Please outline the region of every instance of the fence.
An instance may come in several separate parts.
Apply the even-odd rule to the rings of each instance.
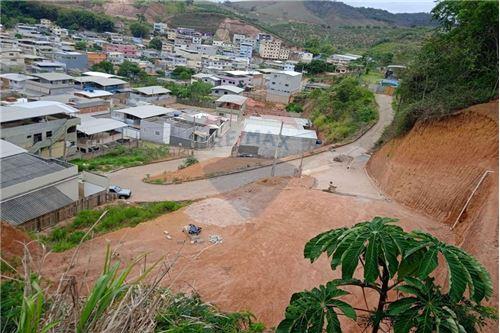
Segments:
[[[27,221],[20,226],[27,230],[40,231],[45,229],[74,216],[80,211],[93,208],[116,199],[116,194],[107,193],[107,191],[102,191],[100,192],[78,200],[66,206],[28,221]]]

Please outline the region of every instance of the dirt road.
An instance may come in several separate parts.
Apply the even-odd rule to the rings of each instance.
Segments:
[[[339,192],[351,195],[357,195],[381,200],[383,197],[367,176],[364,167],[369,157],[367,153],[380,137],[384,128],[392,121],[393,115],[391,104],[392,97],[384,95],[376,95],[376,100],[379,106],[379,121],[368,132],[355,142],[342,147],[333,152],[326,152],[305,158],[303,162],[303,174],[313,176],[317,181],[316,188],[327,188],[330,180],[337,186]],[[172,185],[159,185],[143,183],[142,179],[148,174],[152,175],[167,171],[174,171],[183,160],[177,160],[125,169],[109,175],[111,183],[131,189],[133,193],[132,200],[139,202],[149,201],[198,199],[230,191],[252,182],[271,176],[271,167],[267,167],[214,178]],[[238,129],[236,128],[220,146],[210,150],[196,152],[196,156],[200,160],[224,156],[229,156],[230,146]],[[296,160],[290,162],[278,164],[275,175],[280,176],[289,176],[294,174],[295,170],[299,167],[300,161]],[[341,163],[332,161],[334,157],[341,154],[351,156],[353,160],[349,163]]]

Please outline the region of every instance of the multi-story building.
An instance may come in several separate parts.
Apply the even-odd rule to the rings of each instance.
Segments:
[[[243,42],[239,44],[239,55],[240,57],[249,58],[249,59],[252,58],[253,46],[252,44]]]
[[[192,44],[190,45],[188,45],[186,49],[188,50],[195,51],[203,55],[205,55],[212,56],[217,54],[218,47],[212,45]]]
[[[218,75],[218,76],[221,80],[221,84],[224,85],[231,85],[243,88],[251,84],[252,82],[252,77],[248,72],[244,71],[240,71],[234,70],[236,71],[226,71]]]
[[[36,61],[31,64],[30,68],[33,73],[46,73],[61,72],[65,72],[66,68],[65,64],[60,62],[52,61]]]
[[[94,90],[96,89],[114,93],[120,90],[123,90],[129,86],[128,82],[117,78],[112,77],[94,76],[82,76],[80,77],[75,77],[74,79],[75,83],[75,87],[83,90],[87,89]]]
[[[282,42],[279,40],[262,40],[259,44],[259,56],[265,59],[284,60],[288,60],[290,50],[282,46]]]
[[[87,52],[87,56],[88,66],[92,66],[93,65],[101,62],[106,60],[107,59],[107,55],[105,53],[95,52]]]
[[[359,59],[363,57],[361,55],[349,54],[334,54],[327,59],[327,62],[331,63],[335,65],[340,65],[344,66],[348,65],[351,61],[354,61]]]
[[[87,69],[88,65],[88,57],[86,53],[74,52],[54,52],[54,60],[65,64],[67,70],[83,70]]]
[[[302,78],[302,73],[291,71],[278,71],[270,73],[266,77],[266,85],[267,89],[266,94],[266,100],[269,102],[288,104],[290,101],[292,96],[300,91],[302,88],[301,82]]]
[[[73,77],[63,73],[51,72],[53,73],[36,73],[31,75],[35,78],[26,81],[25,84],[24,93],[29,96],[36,96],[55,95],[68,93],[74,89],[74,79]]]
[[[24,58],[20,49],[5,49],[1,48],[0,51],[0,70],[4,72],[7,71],[23,71],[25,67]]]
[[[136,57],[138,54],[138,50],[136,45],[128,44],[113,44],[107,43],[103,45],[103,50],[108,53],[111,52],[120,52],[124,54],[125,56],[130,57]]]
[[[76,127],[80,122],[79,118],[73,116],[79,111],[62,103],[51,101],[37,101],[35,102],[24,103],[3,107],[0,113],[0,127],[1,131],[0,138],[27,150],[28,152],[48,157],[66,157],[76,153]]]
[[[30,80],[35,79],[35,77],[17,73],[5,73],[7,74],[2,74],[0,75],[0,79],[2,82],[2,90],[5,90],[10,89],[11,91],[15,91],[20,92],[24,90],[26,81]]]
[[[162,35],[167,33],[168,29],[168,25],[165,23],[159,22],[155,22],[153,25],[153,32]]]
[[[123,63],[125,59],[125,55],[121,52],[108,52],[107,55],[107,61],[111,62],[114,65],[118,65]]]

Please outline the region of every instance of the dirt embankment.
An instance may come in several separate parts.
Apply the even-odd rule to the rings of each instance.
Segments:
[[[485,171],[492,170],[478,188],[454,230],[455,243],[477,257],[487,268],[492,275],[495,293],[491,303],[496,304],[498,300],[498,159],[498,101],[472,106],[456,115],[437,120],[432,120],[418,123],[406,136],[392,140],[376,152],[367,165],[368,172],[388,196],[410,208],[428,215],[439,222],[447,224],[451,227],[456,221],[462,209],[479,182]]]

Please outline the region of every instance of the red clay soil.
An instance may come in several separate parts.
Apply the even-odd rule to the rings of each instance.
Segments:
[[[368,172],[388,196],[410,208],[425,214],[449,226],[454,224],[471,193],[486,170],[492,170],[473,197],[467,209],[454,230],[455,242],[480,260],[486,267],[492,276],[494,283],[494,296],[491,301],[491,305],[498,306],[498,217],[498,148],[498,100],[469,108],[456,115],[437,120],[426,121],[419,123],[405,136],[391,141],[374,154],[367,166]]]
[[[19,265],[24,253],[25,244],[28,244],[28,249],[31,255],[36,257],[37,255],[41,253],[41,249],[38,243],[32,242],[28,234],[21,230],[14,227],[7,223],[2,221],[0,225],[0,246],[1,250],[0,254],[2,258],[15,268]]]
[[[319,233],[334,228],[351,225],[376,216],[400,217],[402,227],[409,230],[418,229],[427,231],[446,241],[451,240],[448,228],[394,203],[333,194],[311,189],[313,182],[309,179],[273,178],[248,185],[230,193],[198,202],[183,209],[131,228],[124,229],[98,237],[85,243],[71,272],[84,285],[96,278],[101,272],[106,242],[118,251],[120,260],[127,261],[140,254],[148,252],[148,263],[165,256],[172,261],[179,250],[181,255],[163,285],[178,291],[198,291],[205,301],[212,302],[225,311],[249,310],[269,326],[276,325],[283,317],[284,310],[294,292],[311,288],[339,276],[331,271],[325,257],[313,264],[303,258],[303,249],[306,242]],[[45,262],[43,276],[56,282],[74,250],[50,254]],[[181,231],[181,227],[189,223],[195,223],[203,227],[202,238],[206,241],[201,244],[184,244],[185,236]],[[208,236],[214,234],[223,236],[223,244],[213,245],[207,242]],[[349,297],[357,305],[364,308],[364,302],[359,290]],[[345,332],[356,332],[362,330],[354,323],[344,323]],[[214,216],[216,213],[219,219],[205,220],[203,216]],[[166,229],[174,239],[169,240],[163,235]],[[241,216],[236,222],[235,214]],[[367,302],[372,303],[370,294]]]
[[[241,170],[260,165],[265,162],[269,162],[269,160],[256,158],[234,157],[227,157],[223,158],[215,158],[200,162],[180,170],[161,173],[150,177],[149,182],[160,180],[164,182],[185,181],[196,179],[200,179],[230,172]]]

